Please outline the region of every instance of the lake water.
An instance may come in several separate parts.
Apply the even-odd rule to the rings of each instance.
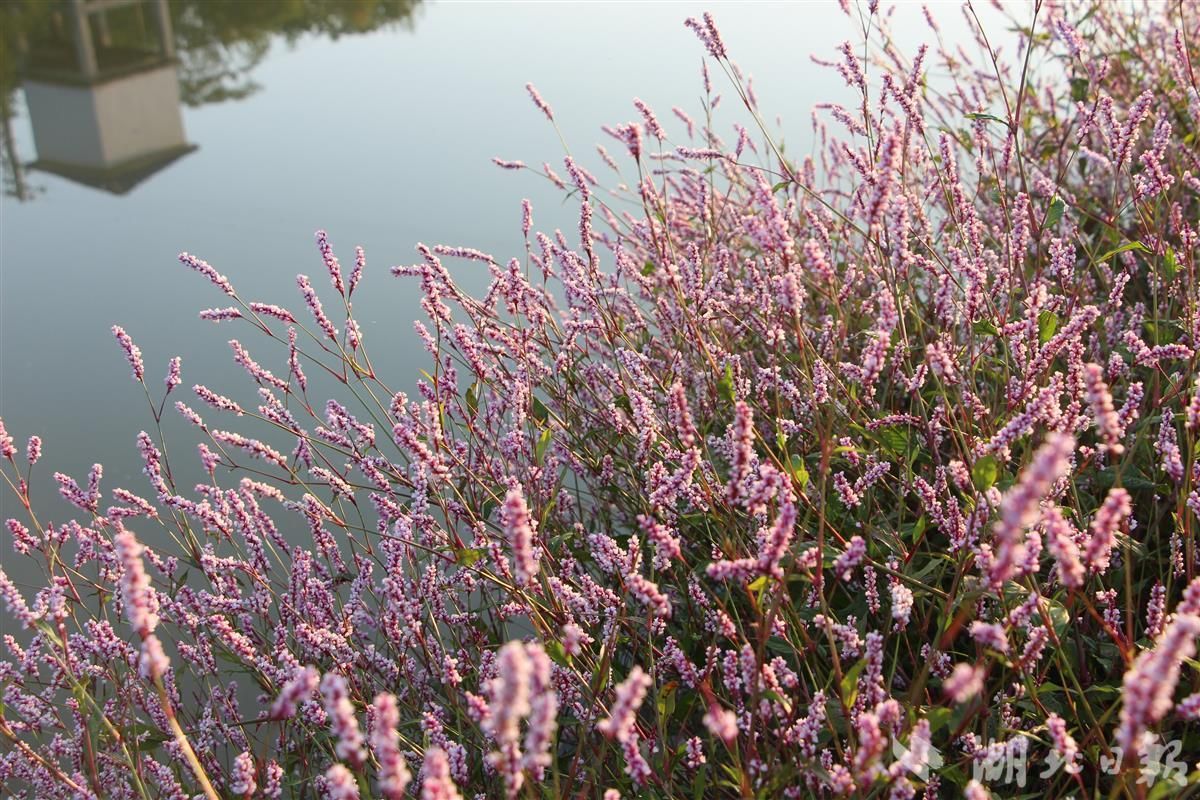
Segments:
[[[415,242],[469,245],[505,258],[521,251],[520,200],[532,197],[538,227],[574,229],[577,211],[534,175],[502,171],[489,163],[493,156],[561,166],[562,144],[523,90],[532,80],[554,108],[565,139],[582,162],[598,175],[609,174],[593,149],[598,141],[618,151],[599,126],[636,119],[633,96],[650,103],[678,143],[686,141],[671,105],[699,114],[701,47],[682,19],[712,9],[734,57],[751,76],[763,110],[781,116],[790,154],[808,151],[812,105],[846,98],[836,74],[809,61],[812,52],[833,60],[837,43],[856,37],[855,26],[831,3],[407,3],[384,0],[168,0],[170,40],[182,66],[132,98],[99,98],[103,83],[71,80],[71,56],[27,38],[25,57],[14,49],[14,20],[24,6],[6,7],[4,195],[0,209],[0,415],[19,442],[36,433],[47,442],[37,493],[53,495],[52,470],[83,477],[93,461],[105,462],[105,488],[121,485],[148,495],[133,439],[152,419],[108,328],[122,324],[144,351],[149,381],[158,389],[170,356],[183,356],[185,388],[201,381],[253,403],[253,387],[233,364],[225,341],[237,335],[259,356],[250,326],[197,320],[201,308],[224,305],[222,294],[175,261],[180,250],[200,255],[230,277],[243,296],[303,310],[293,278],[307,272],[333,301],[312,233],[325,227],[344,264],[352,262],[354,244],[367,248],[368,274],[354,302],[377,365],[394,388],[410,389],[425,360],[410,326],[420,314],[414,282],[392,278],[388,266],[415,261]],[[151,1],[113,19],[98,56],[140,75],[126,40],[158,33]],[[65,163],[121,147],[141,159],[136,169],[114,170]],[[928,36],[918,5],[897,10],[901,42],[912,48]],[[122,101],[152,121],[136,131],[121,131]],[[957,3],[939,7],[947,33],[965,29]],[[717,128],[733,142],[738,109],[726,101]],[[177,427],[175,453],[193,460],[194,435]],[[13,497],[0,496],[0,518],[19,515]],[[278,373],[287,372],[271,350],[259,358]],[[28,84],[40,54],[44,85]],[[72,23],[68,14],[56,21],[60,42]],[[725,77],[715,74],[716,88],[731,97]],[[471,265],[454,267],[473,286]],[[103,26],[92,20],[89,31],[103,41]],[[26,3],[39,14],[51,0]],[[101,107],[117,102],[115,121]],[[5,541],[0,558],[13,558]]]

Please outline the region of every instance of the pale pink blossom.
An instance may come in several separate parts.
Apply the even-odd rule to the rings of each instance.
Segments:
[[[616,687],[614,700],[611,706],[609,715],[597,724],[597,729],[607,737],[621,741],[629,737],[633,732],[636,721],[636,715],[652,683],[651,677],[635,664],[625,680]]]

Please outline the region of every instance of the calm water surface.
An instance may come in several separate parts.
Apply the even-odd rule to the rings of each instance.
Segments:
[[[198,309],[223,305],[223,295],[174,260],[182,249],[197,254],[230,277],[244,298],[279,303],[303,311],[293,278],[302,271],[333,301],[312,234],[325,227],[344,264],[352,262],[355,243],[366,247],[369,270],[354,302],[376,365],[394,388],[410,390],[424,359],[410,322],[421,315],[414,284],[387,275],[388,266],[415,261],[415,242],[470,245],[504,258],[521,252],[520,199],[533,198],[537,226],[575,228],[577,212],[531,174],[500,171],[489,163],[493,156],[561,166],[562,146],[554,131],[530,104],[523,87],[532,80],[555,109],[564,137],[584,164],[601,176],[609,174],[593,150],[603,124],[635,120],[634,95],[655,107],[673,139],[685,141],[671,105],[699,114],[701,47],[681,20],[713,9],[731,52],[750,75],[763,108],[785,119],[784,136],[793,155],[809,148],[809,113],[814,103],[846,96],[832,72],[812,65],[810,52],[833,58],[835,45],[856,32],[834,3],[418,3],[357,0],[168,0],[170,39],[179,60],[159,83],[135,91],[134,105],[161,130],[121,131],[120,99],[90,97],[112,131],[87,120],[69,46],[70,17],[59,18],[58,50],[32,36],[14,45],[12,22],[5,38],[5,195],[0,206],[0,415],[19,442],[36,433],[47,442],[37,492],[53,495],[50,472],[57,469],[82,478],[94,460],[106,464],[105,488],[121,485],[148,495],[133,439],[152,419],[108,329],[120,322],[143,349],[149,380],[157,391],[169,357],[183,356],[185,388],[201,381],[253,404],[253,387],[232,363],[226,341],[237,335],[269,369],[287,370],[246,325],[198,321]],[[135,77],[142,68],[127,42],[155,37],[155,2],[138,4],[136,20],[113,13],[108,46],[93,20],[99,66],[117,64]],[[93,150],[116,147],[140,157],[137,168],[115,171],[64,165],[64,154],[86,162]],[[927,37],[918,5],[896,11],[903,40],[913,45]],[[193,460],[194,435],[177,426],[172,457]],[[484,286],[479,268],[461,264],[453,267],[468,286]],[[734,103],[726,102],[717,126],[733,142]],[[955,3],[942,9],[948,31],[963,29]],[[0,518],[19,514],[13,498],[0,496]],[[32,0],[3,11],[53,6],[50,0]],[[718,89],[730,95],[725,77],[713,76]],[[0,559],[12,561],[6,541]]]

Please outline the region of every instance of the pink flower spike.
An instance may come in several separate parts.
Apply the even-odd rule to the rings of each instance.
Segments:
[[[234,289],[227,278],[219,273],[208,263],[183,251],[178,257],[180,262],[203,275],[226,294],[232,297],[236,296]]]
[[[435,746],[426,750],[422,772],[421,800],[462,800],[461,796],[451,777],[449,761],[444,750]]]
[[[371,749],[379,765],[378,780],[380,793],[385,800],[401,800],[411,779],[411,774],[400,748],[397,728],[400,723],[400,712],[396,697],[388,693],[380,693],[373,702],[374,714],[374,722],[370,736]]]
[[[330,275],[332,286],[339,294],[344,295],[345,291],[340,263],[329,244],[326,231],[318,230],[315,235],[318,247],[325,265]]]
[[[542,97],[535,86],[531,83],[527,83],[525,87],[530,96],[535,106],[544,113],[548,120],[553,122],[554,118],[551,108]]]
[[[512,548],[516,578],[518,585],[525,587],[530,585],[539,571],[539,559],[534,544],[536,522],[531,519],[524,495],[518,485],[508,491],[501,513],[505,538]]]
[[[1120,440],[1124,436],[1124,431],[1114,407],[1113,401],[1108,386],[1103,378],[1104,370],[1100,364],[1090,363],[1083,368],[1088,402],[1105,447],[1113,456],[1120,456],[1125,450]]]
[[[1021,474],[1016,485],[1005,494],[1000,504],[1000,517],[993,529],[995,555],[989,567],[989,581],[992,588],[998,588],[1015,574],[1026,556],[1025,529],[1037,519],[1040,501],[1050,492],[1054,484],[1069,472],[1071,465],[1070,459],[1076,443],[1070,435],[1052,432],[1034,455],[1031,463]]]
[[[366,752],[362,736],[355,714],[354,706],[350,699],[348,683],[344,677],[335,673],[327,673],[320,682],[320,689],[331,729],[336,739],[335,751],[338,758],[348,761],[356,767],[360,767],[366,762]]]
[[[597,724],[597,729],[607,737],[619,741],[624,741],[632,735],[636,721],[636,714],[643,702],[652,683],[651,677],[635,664],[625,680],[616,687],[614,700],[608,716]]]
[[[110,329],[125,353],[131,368],[133,378],[140,382],[144,377],[144,369],[141,351],[134,343],[122,327],[115,325]]]

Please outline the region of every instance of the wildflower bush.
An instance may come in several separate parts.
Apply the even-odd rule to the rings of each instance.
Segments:
[[[6,522],[13,546],[45,575],[34,594],[0,573],[8,620],[0,727],[0,778],[11,796],[50,798],[865,797],[1167,797],[1200,783],[1200,665],[1193,659],[1200,628],[1200,407],[1198,11],[1192,4],[1069,2],[1023,9],[1012,60],[1003,61],[968,7],[975,42],[946,42],[930,15],[931,48],[899,52],[877,7],[845,9],[860,37],[812,67],[836,69],[856,100],[817,108],[810,156],[786,156],[764,126],[727,128],[716,120],[733,103],[758,122],[759,109],[710,16],[687,20],[706,50],[702,107],[665,117],[635,99],[635,121],[611,127],[611,190],[571,154],[557,171],[496,162],[550,180],[579,207],[578,231],[538,232],[524,204],[524,252],[508,260],[458,246],[419,247],[420,262],[391,272],[420,288],[426,319],[415,328],[430,357],[416,397],[395,391],[375,371],[351,304],[366,271],[361,248],[347,271],[322,232],[317,240],[333,293],[300,275],[301,310],[246,299],[212,265],[185,253],[179,260],[210,281],[229,306],[209,309],[253,385],[232,398],[182,380],[178,358],[159,382],[124,329],[112,329],[157,423],[137,437],[147,483],[105,491],[99,465],[86,477],[52,476],[78,518],[47,524],[29,498],[47,484],[36,438],[23,451],[1,430],[3,473],[22,513]],[[205,482],[180,486],[161,435],[163,415],[177,413],[192,424]],[[461,268],[491,275],[483,296],[465,294],[452,275]],[[992,767],[1020,754],[1029,783],[1006,780]],[[241,342],[254,335],[273,359],[269,370]],[[530,86],[535,105],[553,125],[552,107]]]

